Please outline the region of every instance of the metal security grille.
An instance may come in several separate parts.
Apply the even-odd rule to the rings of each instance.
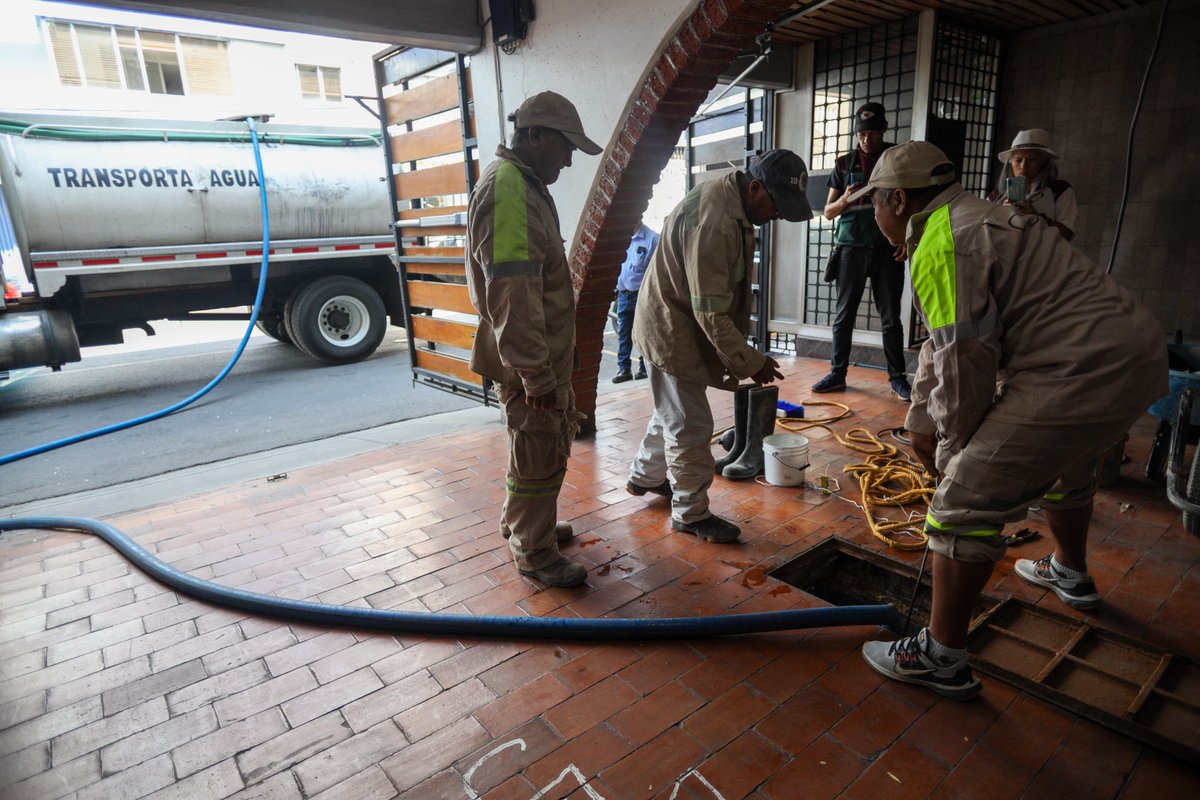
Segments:
[[[857,107],[868,101],[881,102],[886,109],[889,122],[888,141],[903,142],[911,140],[915,79],[916,81],[918,20],[915,16],[852,32],[816,43],[814,58],[813,150],[810,161],[810,181],[823,188],[837,158],[853,148],[853,114]],[[834,284],[824,282],[823,276],[832,248],[834,225],[820,214],[820,208],[814,205],[816,215],[810,223],[805,271],[804,321],[809,324],[832,326],[836,301]],[[857,329],[880,330],[868,286],[856,322]]]
[[[962,153],[946,152],[960,166],[960,181],[964,188],[981,196],[988,194],[996,160],[995,134],[1000,71],[1001,43],[998,36],[970,29],[950,20],[939,17],[936,32],[930,115],[933,120],[954,123],[961,129]]]

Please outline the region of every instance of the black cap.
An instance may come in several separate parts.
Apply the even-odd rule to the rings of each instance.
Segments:
[[[868,102],[859,108],[855,113],[855,132],[870,131],[884,131],[888,129],[888,123],[886,117],[886,110],[882,104],[875,102]]]
[[[749,165],[748,172],[751,177],[762,182],[780,214],[786,221],[797,222],[811,220],[813,213],[806,194],[808,185],[808,170],[803,160],[792,151],[784,149],[772,149],[754,158]]]

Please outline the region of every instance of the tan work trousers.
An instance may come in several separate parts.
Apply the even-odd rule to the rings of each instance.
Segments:
[[[506,479],[506,496],[500,519],[500,533],[506,538],[518,569],[529,571],[544,568],[560,558],[555,533],[557,518],[557,501],[565,475],[572,442],[581,416],[574,411],[573,393],[569,387],[560,388],[559,407],[553,410],[538,410],[527,406],[522,388],[497,385],[508,435],[508,459]]]

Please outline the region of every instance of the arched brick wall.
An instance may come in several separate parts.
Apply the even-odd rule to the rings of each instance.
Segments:
[[[615,142],[605,153],[599,179],[585,214],[580,236],[570,260],[577,297],[577,341],[582,365],[572,378],[578,410],[594,418],[604,330],[615,286],[634,225],[646,209],[655,183],[667,163],[679,136],[724,71],[737,56],[753,49],[755,37],[793,5],[792,0],[702,0],[678,28],[634,95]]]

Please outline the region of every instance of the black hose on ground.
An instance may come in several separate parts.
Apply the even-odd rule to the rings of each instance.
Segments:
[[[260,615],[320,625],[386,630],[394,633],[463,636],[489,636],[528,639],[639,640],[685,639],[808,628],[861,625],[884,626],[897,630],[901,621],[894,605],[844,606],[687,618],[642,619],[480,616],[394,611],[383,609],[330,605],[270,596],[220,585],[194,577],[163,562],[117,528],[97,520],[74,517],[33,517],[0,520],[0,532],[28,529],[70,530],[90,533],[103,539],[146,574],[180,593],[213,604]]]

